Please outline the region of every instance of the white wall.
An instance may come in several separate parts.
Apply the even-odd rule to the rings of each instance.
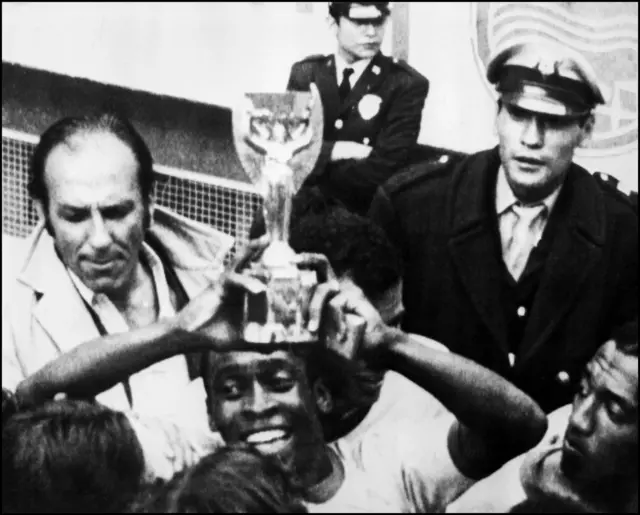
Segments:
[[[299,3],[76,3],[23,3],[2,3],[2,56],[4,61],[141,90],[225,106],[233,106],[242,91],[279,91],[284,88],[291,63],[307,54],[333,52],[334,39],[326,20],[326,2],[306,3],[310,11],[300,13]],[[493,126],[495,103],[482,76],[472,42],[472,7],[486,3],[409,3],[409,62],[430,79],[432,87],[425,107],[420,142],[472,152],[492,146],[497,142]],[[622,179],[638,190],[638,154],[637,137],[622,150],[582,151],[576,160],[590,169],[605,171]],[[636,118],[630,121],[637,128],[637,39],[636,35],[634,75],[630,80]],[[384,51],[390,53],[391,34],[387,34]]]
[[[296,3],[215,2],[211,3],[131,3],[22,3],[15,5],[3,3],[2,57],[5,61],[112,84],[229,107],[233,105],[241,91],[281,91],[285,88],[291,63],[308,55],[333,52],[336,42],[327,23],[327,3],[313,3],[309,12],[302,12]],[[387,52],[390,47],[390,34],[385,42]]]
[[[472,152],[498,144],[493,124],[496,107],[495,99],[483,77],[484,69],[474,48],[473,37],[475,29],[473,10],[488,3],[455,2],[410,3],[409,42],[409,62],[431,80],[431,89],[424,111],[420,142]],[[629,46],[628,52],[615,54],[608,63],[601,56],[598,71],[613,74],[626,95],[624,109],[616,113],[630,118],[625,129],[635,129],[635,138],[627,144],[599,149],[579,149],[576,161],[592,171],[598,170],[614,175],[634,190],[638,191],[638,155],[637,132],[638,124],[637,3],[621,2],[611,6],[565,1],[594,31],[597,39],[599,24],[611,34],[618,35],[631,28],[636,34],[616,43]],[[612,89],[607,87],[606,79],[603,84],[608,105],[598,108],[598,112],[611,114],[611,102],[619,100]],[[561,8],[553,8],[550,16],[562,13]],[[594,136],[602,139],[603,131],[597,131]],[[528,17],[524,23],[532,23]],[[620,29],[615,28],[618,21]]]

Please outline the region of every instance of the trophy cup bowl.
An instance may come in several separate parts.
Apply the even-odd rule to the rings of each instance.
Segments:
[[[299,269],[295,262],[296,254],[288,244],[292,198],[313,168],[318,158],[322,143],[323,125],[322,104],[317,90],[313,84],[310,92],[258,93],[247,93],[233,112],[233,137],[239,159],[252,182],[263,199],[263,215],[270,242],[260,258],[244,272],[260,278],[267,284],[263,294],[245,294],[243,338],[247,343],[300,343],[318,341],[318,335],[312,333],[306,328],[305,311],[317,279],[315,272]]]

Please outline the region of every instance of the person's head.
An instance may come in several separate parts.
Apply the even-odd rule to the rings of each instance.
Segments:
[[[47,129],[42,136],[32,156],[28,189],[36,207],[55,243],[56,250],[64,264],[91,290],[102,293],[116,293],[126,288],[138,263],[138,255],[151,218],[151,208],[154,177],[152,156],[144,140],[127,120],[115,114],[104,113],[93,116],[64,118]]]
[[[3,512],[78,513],[113,512],[123,510],[137,493],[143,481],[145,466],[143,452],[136,435],[125,415],[91,402],[67,400],[45,404],[34,409],[14,414],[2,427],[2,496]]]
[[[561,185],[574,157],[574,152],[591,134],[594,122],[593,109],[604,101],[594,70],[581,55],[563,46],[556,44],[536,42],[512,44],[498,52],[491,60],[487,69],[487,77],[490,83],[494,84],[500,96],[496,121],[501,161],[509,184],[517,198],[525,202],[534,202],[544,198]]]
[[[375,56],[380,50],[384,37],[387,22],[390,11],[388,2],[329,2],[329,12],[334,28],[338,44],[338,50],[341,56],[349,63],[364,59],[369,59]]]
[[[574,399],[572,412],[564,439],[561,466],[564,475],[584,495],[606,497],[608,491],[620,496],[620,490],[633,485],[637,496],[638,461],[638,334],[637,321],[624,327],[600,348],[585,368],[579,387]]]
[[[247,444],[262,454],[275,458],[300,487],[316,481],[319,473],[320,461],[324,459],[324,441],[318,419],[316,406],[309,387],[305,367],[306,359],[303,354],[285,350],[276,350],[272,352],[231,351],[212,355],[210,363],[212,416],[216,428],[227,444]]]
[[[178,474],[167,483],[155,485],[141,494],[129,511],[133,513],[306,513],[295,488],[290,482],[288,475],[282,470],[277,462],[250,447],[242,445],[231,445],[220,449],[202,459],[194,466]]]
[[[311,209],[291,223],[290,245],[297,252],[317,253],[325,255],[337,276],[342,288],[359,287],[374,306],[388,325],[398,325],[405,310],[402,301],[402,263],[399,251],[395,248],[382,229],[368,218],[351,212],[345,208],[332,206],[325,209]]]

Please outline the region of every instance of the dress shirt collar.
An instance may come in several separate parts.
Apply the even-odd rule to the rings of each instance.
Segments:
[[[350,83],[352,88],[354,86],[373,58],[360,60],[348,65],[345,60],[341,57],[339,53],[335,53],[336,73],[338,86],[342,81],[343,70],[347,68],[351,68],[355,71],[350,77]]]

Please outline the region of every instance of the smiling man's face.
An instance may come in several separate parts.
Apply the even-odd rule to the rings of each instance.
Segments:
[[[617,349],[614,341],[609,341],[601,347],[586,368],[573,404],[573,410],[565,436],[561,465],[564,475],[581,490],[596,489],[637,478],[638,370],[638,358],[625,354]]]
[[[230,352],[218,354],[213,367],[213,381],[214,417],[216,426],[227,443],[246,442],[263,454],[277,457],[286,469],[297,474],[313,467],[317,457],[323,455],[324,442],[318,421],[315,403],[308,388],[303,361],[291,353],[279,350],[268,354],[245,351]]]

